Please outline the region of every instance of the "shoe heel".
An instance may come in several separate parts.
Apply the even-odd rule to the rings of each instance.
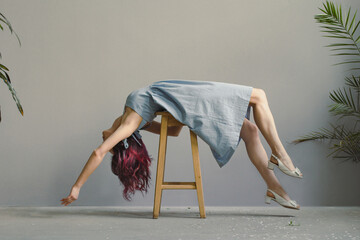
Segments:
[[[269,159],[267,168],[271,170],[274,170],[274,166],[275,168],[276,164],[272,163]]]
[[[270,204],[271,200],[271,197],[270,197],[266,195],[265,198],[265,203]]]

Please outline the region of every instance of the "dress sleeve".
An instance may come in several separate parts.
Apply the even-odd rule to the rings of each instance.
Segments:
[[[147,92],[142,89],[138,89],[140,90],[136,90],[129,94],[126,100],[125,106],[129,107],[139,114],[143,119],[141,123],[140,124],[138,129],[141,129],[146,123],[151,122],[152,122],[155,117],[155,113],[157,109],[157,105],[154,102],[152,98]]]

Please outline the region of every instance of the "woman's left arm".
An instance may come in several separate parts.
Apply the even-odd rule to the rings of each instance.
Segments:
[[[96,149],[94,150],[98,156],[102,159],[105,155],[108,152],[118,143],[123,140],[129,137],[139,126],[142,120],[142,117],[134,111],[129,111],[131,112],[125,112],[121,120],[120,126]]]
[[[68,197],[61,200],[64,205],[66,206],[77,199],[79,194],[80,189],[87,180],[88,178],[100,164],[107,152],[111,150],[117,143],[130,136],[138,128],[143,118],[134,111],[130,111],[125,113],[122,117],[120,126],[116,129],[114,133],[109,136],[99,147],[94,150],[88,160],[73,187]]]

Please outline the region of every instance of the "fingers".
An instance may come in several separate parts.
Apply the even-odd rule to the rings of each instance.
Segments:
[[[63,201],[61,204],[65,206],[67,206],[73,201]]]
[[[73,201],[77,200],[79,193],[79,189],[74,187],[73,187],[69,195],[65,198],[61,199],[61,204],[65,206],[67,206],[73,202]]]
[[[62,202],[61,203],[62,205],[67,206],[69,203],[67,199],[61,199]]]
[[[67,206],[75,200],[76,200],[76,199],[69,195],[68,197],[61,199],[62,203],[61,204],[65,206]]]

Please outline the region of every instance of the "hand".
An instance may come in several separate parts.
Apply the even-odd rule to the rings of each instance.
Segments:
[[[61,199],[62,203],[60,204],[63,204],[65,206],[69,205],[69,204],[78,199],[78,195],[79,195],[80,188],[73,186],[69,195],[65,198]]]

